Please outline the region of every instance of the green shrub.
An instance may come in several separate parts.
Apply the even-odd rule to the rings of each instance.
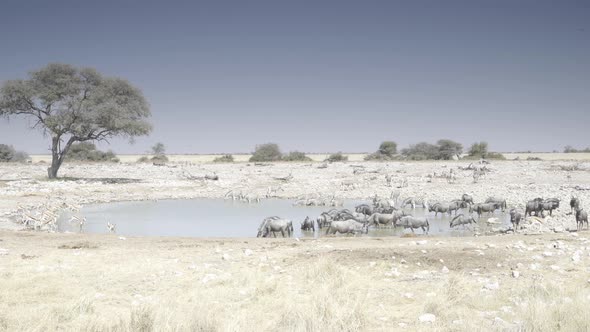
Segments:
[[[79,161],[102,162],[106,161],[113,162],[117,162],[118,160],[115,154],[111,151],[104,152],[96,149],[95,143],[87,142],[83,142],[79,143],[74,143],[69,150],[66,155],[66,160],[73,161]]]
[[[294,162],[299,161],[312,161],[312,159],[305,155],[305,153],[297,151],[293,151],[291,152],[290,152],[286,155],[282,156],[281,160],[286,161]]]
[[[233,163],[234,161],[234,159],[232,155],[230,154],[225,154],[225,155],[218,157],[217,157],[212,161],[215,163]]]
[[[364,158],[365,161],[387,161],[400,159],[395,155],[390,155],[384,154],[379,151],[376,152],[368,155],[367,154]]]
[[[341,162],[348,161],[348,156],[343,155],[341,152],[337,152],[328,156],[325,160],[325,161],[330,162]]]
[[[402,150],[401,153],[406,159],[413,160],[428,160],[437,159],[438,155],[438,146],[425,142],[420,142]]]
[[[251,162],[261,162],[280,161],[282,157],[280,150],[277,144],[273,143],[265,143],[267,144],[257,145],[253,154],[249,160]]]
[[[0,162],[23,162],[28,161],[29,157],[27,153],[21,151],[17,151],[11,146],[3,144],[0,144]]]

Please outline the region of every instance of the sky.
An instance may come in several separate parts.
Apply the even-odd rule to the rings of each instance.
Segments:
[[[383,140],[394,140],[401,147],[423,141],[432,142],[445,137],[468,146],[475,141],[487,141],[494,151],[561,151],[565,145],[590,147],[590,1],[546,0],[386,1],[367,0],[227,1],[53,1],[3,0],[0,4],[0,84],[6,80],[26,78],[29,72],[55,62],[95,68],[106,76],[123,77],[142,90],[151,107],[154,129],[150,136],[137,138],[133,145],[121,138],[99,147],[122,153],[144,153],[157,141],[165,144],[168,153],[233,153],[251,152],[258,143],[275,142],[285,151],[326,152],[373,152]],[[39,130],[30,130],[28,120],[18,118],[0,119],[0,142],[31,153],[48,153],[49,141]]]

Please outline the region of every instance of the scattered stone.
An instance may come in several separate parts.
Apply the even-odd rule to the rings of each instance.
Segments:
[[[544,253],[543,251],[543,256],[548,257],[554,256],[553,255],[553,253],[546,251]]]
[[[445,266],[443,266],[442,271],[441,269],[442,273],[449,273],[449,269]]]
[[[372,261],[370,262],[369,263],[370,268],[371,267],[375,267],[376,266],[376,262]]]
[[[8,255],[9,253],[8,249],[0,248],[0,256]]]
[[[253,251],[250,249],[245,249],[244,251],[244,255],[246,256],[250,256],[253,255]]]
[[[520,274],[520,272],[516,270],[512,270],[512,277],[515,278],[519,278]]]
[[[120,235],[119,240],[125,240],[128,238],[121,236]]]
[[[427,244],[427,240],[422,240],[420,241],[419,241],[414,242],[418,245],[423,245]]]
[[[489,283],[485,285],[484,284],[484,289],[489,290],[498,290],[500,287],[498,282],[497,281],[493,283]]]
[[[230,260],[230,258],[231,258],[229,254],[225,253],[227,254],[223,254],[222,256],[222,260]]]
[[[433,323],[436,321],[436,317],[434,314],[426,313],[419,316],[419,321],[422,323]]]

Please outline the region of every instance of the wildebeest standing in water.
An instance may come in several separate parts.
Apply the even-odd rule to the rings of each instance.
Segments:
[[[412,233],[414,233],[414,228],[421,228],[425,234],[428,234],[429,230],[429,222],[427,218],[418,218],[411,216],[403,216],[405,217],[401,217],[399,221],[396,225],[397,226],[404,227],[404,229],[409,228],[411,229]]]
[[[587,230],[589,225],[588,222],[588,215],[586,211],[582,209],[578,209],[576,210],[576,214],[577,230],[579,231],[583,229],[584,222],[585,224],[586,222],[586,228]]]
[[[476,222],[473,216],[466,216],[462,214],[460,214],[456,216],[450,221],[450,227],[453,228],[457,226],[460,226],[467,227],[465,226],[472,223],[475,224]]]
[[[519,227],[520,222],[522,218],[522,214],[518,211],[515,209],[511,209],[510,212],[510,220],[513,226],[513,230],[516,231]]]
[[[487,203],[492,203],[496,204],[497,208],[501,208],[502,212],[504,212],[507,206],[506,200],[502,198],[496,197],[490,197],[484,202]]]
[[[301,222],[301,230],[306,231],[315,231],[315,228],[314,221],[307,216],[303,222]]]
[[[284,238],[286,232],[289,237],[293,234],[293,228],[292,221],[288,220],[275,216],[264,219],[259,228],[258,231],[257,237],[268,237],[272,234],[276,238],[276,232],[280,232]]]
[[[334,221],[329,225],[325,235],[337,234],[335,233],[350,234],[367,234],[369,225],[368,223],[362,223],[351,219],[351,220],[338,221]]]

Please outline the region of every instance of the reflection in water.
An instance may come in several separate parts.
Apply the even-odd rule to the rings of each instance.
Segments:
[[[299,223],[308,216],[314,219],[322,212],[331,209],[330,207],[293,207],[292,201],[275,199],[265,200],[258,204],[248,204],[218,199],[194,199],[190,200],[175,200],[128,202],[87,205],[77,214],[88,218],[83,231],[87,233],[108,233],[107,222],[116,224],[117,234],[132,236],[175,236],[198,237],[255,237],[260,222],[265,218],[276,215],[293,221],[296,237],[324,236],[325,229],[314,232],[301,232]],[[446,214],[436,216],[421,208],[403,210],[417,217],[428,216],[430,223],[430,235],[471,236],[475,227],[481,232],[491,227],[485,222],[491,217],[497,218],[500,223],[506,227],[509,223],[509,214],[497,212],[493,215],[483,215],[481,219],[476,217],[479,225],[472,225],[467,228],[460,226],[451,231],[449,224],[452,217]],[[399,236],[412,231],[399,228],[377,228],[371,227],[368,236]],[[60,231],[78,232],[78,225],[69,223],[72,212],[64,212],[59,220]],[[354,206],[363,202],[350,200],[345,202],[344,208],[354,210]],[[416,230],[416,234],[422,234],[422,230]],[[463,214],[468,214],[468,210],[463,210]]]

